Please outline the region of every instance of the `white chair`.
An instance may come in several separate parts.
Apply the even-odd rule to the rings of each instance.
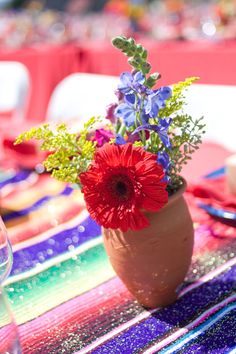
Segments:
[[[118,77],[109,76],[94,74],[76,73],[68,76],[59,83],[52,94],[49,103],[45,120],[56,123],[65,122],[72,125],[76,124],[77,129],[82,126],[84,121],[88,120],[92,116],[100,116],[104,117],[106,112],[106,106],[111,103],[118,101],[114,93],[117,87],[119,81]]]
[[[0,116],[2,113],[3,117],[5,112],[11,113],[11,118],[19,122],[23,120],[25,115],[25,111],[27,107],[29,97],[30,79],[29,73],[27,68],[21,63],[12,61],[0,61]]]
[[[80,128],[85,120],[95,115],[99,115],[104,116],[106,107],[109,103],[118,102],[114,93],[119,81],[119,77],[108,76],[93,74],[85,74],[77,73],[69,76],[63,80],[59,84],[55,89],[50,100],[47,112],[47,119],[56,123],[65,121],[70,122]],[[185,94],[187,104],[183,110],[196,118],[204,116],[204,121],[206,125],[206,133],[202,139],[207,140],[214,141],[233,151],[236,151],[236,90],[236,86],[193,84]]]
[[[206,125],[206,133],[204,136],[204,140],[214,141],[233,151],[236,151],[236,86],[216,85],[193,84],[188,90],[185,95],[187,104],[184,110],[185,112],[190,114],[194,118],[204,116],[204,121]]]

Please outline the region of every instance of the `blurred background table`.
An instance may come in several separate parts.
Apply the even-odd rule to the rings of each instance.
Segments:
[[[55,45],[38,45],[34,47],[23,48],[16,50],[8,50],[0,49],[0,61],[6,61],[14,60],[23,63],[29,70],[31,85],[30,95],[26,118],[34,122],[42,122],[45,118],[47,108],[51,94],[59,82],[70,74],[77,72],[93,73],[111,75],[119,75],[122,71],[129,70],[129,66],[124,56],[111,46],[110,42],[87,41],[73,44]],[[140,37],[140,41],[149,51],[150,62],[153,63],[153,71],[159,71],[162,75],[162,79],[158,82],[163,85],[172,84],[192,75],[200,77],[199,83],[207,84],[236,85],[236,73],[235,69],[236,55],[236,42],[232,41],[225,41],[217,43],[210,43],[205,41],[187,42],[177,42],[173,41],[160,43],[152,40],[142,40]]]
[[[61,80],[70,74],[81,70],[81,52],[77,45],[61,45],[53,46],[45,44],[34,47],[28,47],[15,50],[9,49],[0,49],[0,61],[18,61],[25,65],[29,72],[30,78],[30,85],[29,100],[25,118],[35,122],[40,122],[44,120],[49,100],[54,88]]]

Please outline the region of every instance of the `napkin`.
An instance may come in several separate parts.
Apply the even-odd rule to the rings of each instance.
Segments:
[[[47,157],[47,153],[39,150],[39,145],[37,141],[24,142],[18,145],[14,145],[15,137],[4,137],[2,142],[4,157],[8,164],[14,166],[12,167],[17,167],[29,169],[34,169],[36,165],[40,164]]]
[[[207,204],[219,209],[226,209],[230,211],[236,212],[236,195],[231,194],[228,188],[225,175],[219,177],[201,180],[199,183],[194,184],[190,184],[187,188],[187,192],[191,193],[194,197],[199,199],[203,203]]]
[[[187,187],[186,194],[186,199],[190,208],[193,219],[197,229],[199,226],[199,235],[204,236],[205,242],[210,242],[210,239],[206,235],[227,240],[234,238],[236,238],[236,221],[224,217],[224,213],[220,212],[223,217],[216,217],[215,211],[213,214],[205,211],[201,205],[207,205],[214,208],[217,210],[224,210],[224,212],[236,213],[236,195],[230,194],[227,184],[225,175],[216,178],[202,179],[199,183],[191,184]]]
[[[4,121],[0,121],[0,147],[2,151],[1,164],[5,167],[16,167],[30,169],[34,169],[36,165],[41,163],[47,157],[47,153],[40,151],[39,146],[39,142],[35,140],[32,140],[28,142],[24,142],[18,145],[14,145],[15,140],[18,135],[23,132],[29,130],[32,126],[32,122],[26,121],[19,122],[10,120],[6,120]]]

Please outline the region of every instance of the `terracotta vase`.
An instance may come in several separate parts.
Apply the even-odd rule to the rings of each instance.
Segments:
[[[185,181],[181,187],[174,195],[170,197],[167,205],[158,212],[154,213],[146,213],[150,222],[150,226],[140,231],[134,231],[122,232],[119,230],[103,229],[103,235],[105,248],[111,263],[116,273],[140,304],[147,308],[164,307],[174,302],[177,298],[176,289],[183,281],[190,265],[192,256],[194,235],[192,220],[186,203],[183,195],[186,185]]]

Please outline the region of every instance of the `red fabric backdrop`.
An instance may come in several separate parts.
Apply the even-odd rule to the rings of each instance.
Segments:
[[[149,60],[152,65],[152,70],[161,73],[162,77],[160,84],[170,84],[182,80],[186,77],[193,76],[200,76],[200,83],[209,84],[219,84],[236,85],[236,41],[212,42],[203,41],[199,42],[159,42],[143,40],[139,41],[149,50]],[[114,75],[118,75],[124,70],[129,68],[126,57],[116,49],[112,47],[109,42],[99,43],[84,43],[80,45],[83,55],[82,71],[88,72]]]
[[[118,51],[108,42],[88,42],[74,44],[55,46],[44,45],[31,48],[25,48],[18,50],[0,50],[0,61],[7,60],[14,60],[19,61],[26,65],[29,70],[32,85],[27,117],[30,120],[34,122],[40,122],[44,120],[47,107],[50,96],[56,85],[65,77],[74,72],[81,72],[96,73],[112,75],[118,75],[123,71],[129,69],[126,58],[123,54]],[[198,76],[201,78],[199,82],[207,84],[219,84],[236,85],[236,71],[235,67],[236,59],[236,41],[212,42],[164,42],[160,43],[153,41],[139,40],[149,51],[149,58],[154,70],[162,73],[162,78],[159,84],[170,84],[174,82],[182,80],[186,77],[191,76]]]
[[[78,47],[74,45],[61,45],[59,46],[40,46],[33,48],[23,48],[19,50],[0,50],[0,61],[18,61],[24,64],[28,68],[31,82],[31,90],[29,99],[29,103],[27,111],[27,119],[28,119],[34,122],[40,122],[44,120],[49,99],[52,92],[55,87],[63,78],[72,73],[80,71],[80,51]]]

